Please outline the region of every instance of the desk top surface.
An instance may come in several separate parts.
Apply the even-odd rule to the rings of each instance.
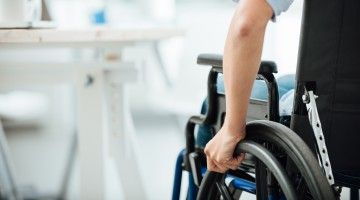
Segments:
[[[173,27],[145,27],[143,28],[139,27],[115,28],[98,27],[94,28],[74,29],[4,29],[0,30],[0,44],[40,43],[66,43],[111,42],[125,42],[148,41],[158,40],[178,36],[183,36],[185,32],[184,29]]]

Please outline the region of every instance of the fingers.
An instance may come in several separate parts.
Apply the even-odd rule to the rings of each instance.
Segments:
[[[220,163],[219,163],[214,160],[209,160],[209,157],[207,160],[208,166],[208,170],[217,172],[221,173],[225,173],[228,169],[236,170],[239,167],[240,163],[241,162],[237,162],[235,158],[236,164]]]
[[[241,163],[245,158],[245,153],[241,153],[241,154],[230,161],[229,160],[229,165],[234,166],[233,168],[230,168],[234,170],[235,170],[239,167]]]
[[[219,161],[213,160],[212,160],[216,165],[218,169],[219,169],[221,173],[225,173],[229,168],[226,164],[218,162]]]
[[[204,149],[204,151],[206,155],[207,160],[208,170],[223,173],[230,169],[236,170],[244,158],[244,155],[242,154],[236,157],[233,157],[233,153],[235,148],[237,144],[237,139],[235,142],[235,139],[230,135],[220,132],[213,138],[208,142]]]
[[[209,156],[207,156],[207,166],[208,170],[217,172],[222,173],[226,172],[229,169],[235,170],[239,167],[245,156],[245,154],[244,153],[240,154],[240,155],[225,162],[220,162],[215,159],[211,159],[211,157]]]
[[[237,159],[240,164],[245,158],[245,153],[241,153],[238,157],[237,155]]]
[[[235,165],[239,166],[244,159],[245,158],[245,154],[243,153],[241,153],[241,154],[236,157],[235,157],[228,161],[228,164],[232,166],[236,166]]]
[[[225,173],[227,170],[227,168],[222,165],[221,165],[214,160],[212,160],[208,155],[207,158],[207,167],[209,171],[212,171],[221,173]]]
[[[224,163],[229,169],[236,170],[240,165],[244,158],[244,155],[246,154],[240,154],[240,155],[236,157],[231,159],[225,163]]]

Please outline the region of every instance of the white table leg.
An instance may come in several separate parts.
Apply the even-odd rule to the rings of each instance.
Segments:
[[[89,200],[94,199],[98,200],[105,199],[105,188],[106,184],[105,171],[106,159],[105,154],[106,150],[105,139],[106,137],[104,127],[104,120],[103,116],[105,111],[104,98],[103,89],[104,91],[103,70],[101,69],[90,69],[82,68],[77,71],[75,79],[76,79],[77,124],[79,151],[80,177],[80,199],[85,200]]]
[[[112,156],[115,160],[117,166],[119,177],[123,187],[123,191],[125,199],[143,200],[146,199],[146,195],[138,165],[138,155],[137,151],[138,147],[135,131],[133,125],[132,118],[126,96],[126,88],[120,82],[115,84],[110,84],[108,92],[108,99],[110,115],[110,131],[109,140],[111,149],[110,151]]]

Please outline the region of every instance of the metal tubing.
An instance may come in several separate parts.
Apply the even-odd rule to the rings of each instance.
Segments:
[[[179,200],[180,198],[181,183],[182,179],[182,166],[184,158],[185,152],[186,152],[185,149],[179,153],[176,161],[175,170],[173,186],[172,199],[173,200]]]

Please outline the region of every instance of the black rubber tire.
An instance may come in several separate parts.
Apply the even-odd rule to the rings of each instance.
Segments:
[[[278,123],[264,120],[259,120],[248,123],[246,129],[247,135],[245,140],[252,141],[265,141],[271,144],[274,144],[282,149],[287,156],[292,160],[297,167],[299,172],[304,179],[313,198],[317,200],[336,200],[335,195],[324,174],[323,171],[319,165],[318,161],[311,150],[299,136],[289,128]],[[206,187],[213,189],[210,184],[203,181],[200,185],[210,185]],[[235,153],[238,154],[242,151],[237,147]],[[208,177],[209,180],[214,179],[213,177]],[[214,193],[209,191],[209,196]],[[215,176],[219,177],[221,175],[218,174]],[[210,172],[209,176],[211,176]]]
[[[286,171],[281,164],[271,152],[262,145],[253,141],[248,141],[244,140],[238,145],[242,152],[251,154],[264,164],[274,176],[279,183],[280,187],[284,188],[283,192],[286,198],[289,199],[296,200],[297,196],[291,180],[287,174]],[[201,185],[199,189],[198,199],[209,199],[209,190],[213,188],[214,182],[223,185],[224,183],[225,174],[217,173],[208,171],[205,176]],[[223,197],[225,200],[234,198],[230,194],[226,194],[225,190],[222,188],[223,192],[226,197]]]
[[[323,171],[313,153],[303,140],[293,131],[287,127],[279,123],[263,120],[259,120],[248,123],[246,128],[248,140],[263,140],[274,144],[282,149],[290,158],[294,162],[302,176],[307,184],[311,194],[315,199],[324,200],[334,200],[336,199],[333,191]]]

